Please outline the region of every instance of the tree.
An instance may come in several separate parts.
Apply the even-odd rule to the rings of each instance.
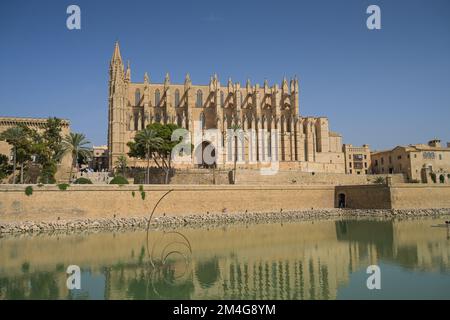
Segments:
[[[20,148],[26,144],[26,134],[25,130],[21,127],[11,127],[4,131],[0,136],[0,140],[6,141],[12,146],[13,150],[13,184],[17,183],[16,182],[16,172],[18,156],[19,154],[20,160],[24,158],[25,151]],[[22,169],[23,171],[23,164],[21,164]]]
[[[158,137],[158,131],[154,130],[148,126],[148,127],[138,132],[135,137],[133,142],[129,142],[130,150],[129,156],[138,157],[147,160],[146,177],[145,181],[148,185],[150,174],[150,161],[162,146],[163,144],[163,139],[160,137]]]
[[[64,147],[61,134],[62,128],[62,120],[57,118],[49,118],[46,123],[43,133],[35,136],[34,147],[37,162],[42,166],[39,180],[43,183],[55,183],[55,176],[57,169],[57,165],[61,160],[64,154]]]
[[[91,143],[86,138],[84,134],[80,133],[72,133],[72,132],[65,136],[62,141],[62,145],[63,145],[62,149],[64,153],[70,153],[72,157],[72,164],[70,170],[69,183],[72,179],[73,167],[76,166],[78,171],[78,157],[87,158],[91,155],[90,149],[86,145]]]
[[[9,164],[9,160],[8,156],[4,155],[5,154],[0,154],[0,181],[11,174],[12,170],[12,166]]]
[[[127,161],[127,157],[124,155],[120,155],[117,159],[115,163],[115,167],[122,172],[122,175],[125,176],[125,171],[128,165]]]
[[[172,149],[182,141],[182,137],[175,141],[172,141],[172,133],[179,128],[176,124],[166,124],[154,123],[149,125],[143,130],[138,132],[133,141],[129,141],[128,145],[130,148],[129,156],[147,160],[147,181],[149,181],[149,171],[150,161],[152,158],[157,167],[163,170],[165,174],[165,183],[168,184],[170,171],[172,170],[172,163],[171,155]]]

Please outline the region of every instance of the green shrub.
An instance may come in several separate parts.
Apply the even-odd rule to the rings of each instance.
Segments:
[[[139,185],[139,191],[142,192],[144,191],[144,189],[143,185]]]
[[[431,174],[431,178],[434,184],[435,182],[436,184],[436,174],[432,172]]]
[[[93,184],[91,180],[87,178],[81,177],[77,179],[74,182],[74,184]]]
[[[132,191],[132,195],[134,199],[135,196],[135,191]]]
[[[31,196],[33,192],[33,190],[32,186],[27,186],[25,189],[25,193],[27,196]]]
[[[143,191],[141,191],[141,196],[142,200],[145,200],[146,193]]]
[[[117,184],[119,185],[128,184],[128,180],[121,176],[117,176],[115,177],[111,180],[109,184]]]
[[[57,185],[60,190],[63,191],[68,190],[66,189],[70,186],[68,185],[70,184],[62,183]]]
[[[380,176],[378,177],[376,177],[374,181],[374,183],[379,184],[384,184],[385,182],[385,178]]]

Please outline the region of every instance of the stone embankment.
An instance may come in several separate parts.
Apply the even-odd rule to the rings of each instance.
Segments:
[[[322,219],[351,218],[398,218],[403,219],[423,217],[440,217],[450,215],[450,209],[424,209],[398,210],[380,209],[376,210],[370,209],[318,209],[320,210],[290,211],[259,213],[246,212],[229,214],[225,213],[219,214],[190,215],[184,216],[164,216],[154,217],[149,224],[149,217],[110,218],[96,219],[60,220],[53,221],[4,223],[0,222],[0,234],[29,233],[35,233],[61,231],[106,230],[131,229],[146,229],[149,225],[152,229],[159,228],[171,228],[183,226],[194,227],[208,227],[239,223],[295,222],[296,221]]]

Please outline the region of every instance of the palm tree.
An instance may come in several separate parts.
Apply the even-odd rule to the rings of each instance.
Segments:
[[[137,133],[135,139],[137,145],[143,149],[145,153],[145,157],[147,161],[146,179],[146,183],[149,184],[150,168],[150,160],[152,157],[152,152],[161,147],[164,142],[162,138],[158,136],[156,131],[148,128],[145,128]]]
[[[22,140],[26,138],[26,134],[23,128],[19,127],[13,127],[4,131],[0,136],[0,140],[6,141],[7,142],[11,145],[13,146],[13,184],[17,183],[16,182],[16,176],[17,156],[17,152],[18,146],[24,141]]]
[[[115,163],[116,168],[120,169],[122,172],[122,176],[126,177],[125,176],[125,171],[127,167],[127,157],[124,155],[120,155],[117,159]]]
[[[91,143],[86,138],[84,134],[80,133],[71,133],[67,135],[63,138],[63,147],[64,153],[70,152],[72,157],[72,164],[70,170],[69,183],[72,179],[73,167],[76,166],[78,170],[78,162],[77,160],[79,156],[84,157],[88,157],[91,155],[91,151],[86,145]]]

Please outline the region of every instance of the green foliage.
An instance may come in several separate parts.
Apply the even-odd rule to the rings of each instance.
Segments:
[[[385,178],[380,176],[378,178],[377,176],[374,180],[374,183],[379,184],[384,184],[385,182]]]
[[[125,171],[128,165],[127,158],[125,155],[120,155],[117,159],[115,163],[115,168],[121,172],[123,176],[125,175]]]
[[[62,151],[65,155],[65,153],[70,153],[72,158],[72,164],[70,172],[70,179],[72,178],[72,174],[73,166],[79,163],[86,163],[91,156],[91,151],[86,145],[91,143],[86,138],[84,134],[80,133],[75,133],[71,132],[71,133],[65,136],[62,141]]]
[[[134,199],[135,196],[135,191],[132,191],[132,195]]]
[[[4,179],[12,173],[12,165],[9,164],[9,160],[7,156],[3,154],[0,154],[0,180]]]
[[[445,182],[445,178],[444,175],[440,175],[439,178],[440,183],[444,183]]]
[[[27,186],[25,189],[25,193],[27,196],[31,196],[33,194],[33,190],[32,186]]]
[[[436,180],[436,175],[433,171],[430,175],[433,182],[436,183],[437,179]]]
[[[110,182],[109,184],[117,184],[119,185],[128,184],[128,180],[121,176],[115,176]]]
[[[131,157],[143,159],[147,160],[147,171],[146,182],[149,183],[149,164],[150,160],[153,160],[157,167],[163,169],[166,174],[166,183],[168,183],[168,175],[172,166],[171,163],[171,155],[172,149],[182,141],[182,136],[176,141],[172,141],[172,135],[175,130],[180,128],[177,125],[173,124],[152,123],[143,130],[139,131],[135,136],[133,141],[128,142],[129,151],[128,155]],[[191,147],[190,145],[185,148]]]
[[[57,165],[55,161],[51,160],[43,164],[39,178],[39,182],[47,184],[52,184],[56,183],[55,175],[57,170]]]
[[[74,184],[93,184],[91,180],[87,178],[83,177],[81,177],[77,179],[74,182]]]
[[[34,151],[36,156],[36,160],[42,167],[41,173],[39,179],[40,182],[45,183],[55,183],[55,176],[57,169],[57,165],[61,160],[64,154],[64,151],[61,134],[62,128],[62,120],[57,118],[49,118],[46,123],[43,133],[34,135]]]
[[[143,185],[139,185],[139,191],[142,192],[144,191],[144,189]]]
[[[141,191],[141,194],[140,192],[142,200],[145,200],[146,194],[144,191]]]
[[[68,185],[70,184],[62,183],[57,185],[59,189],[63,191],[68,190],[66,189],[70,186]]]

